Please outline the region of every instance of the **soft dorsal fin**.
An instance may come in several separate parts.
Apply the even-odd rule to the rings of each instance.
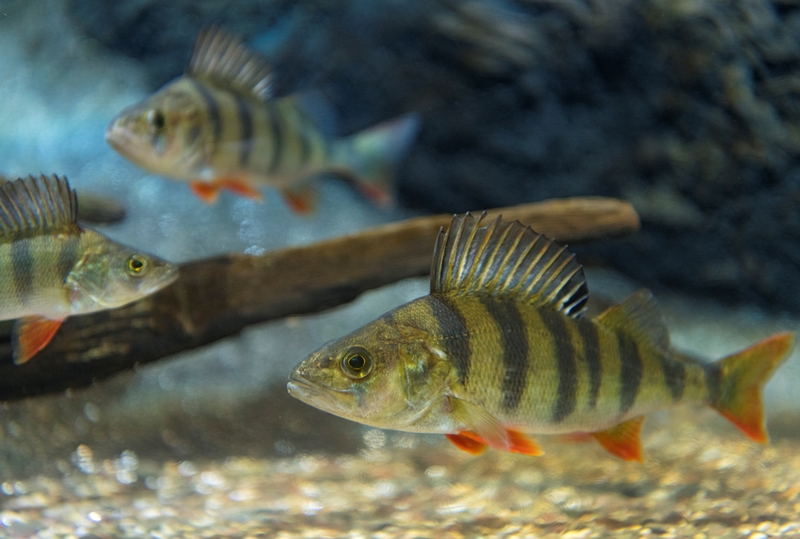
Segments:
[[[620,304],[611,307],[596,317],[596,321],[606,327],[625,330],[637,340],[645,339],[651,342],[658,348],[662,350],[668,350],[670,346],[670,339],[667,327],[662,315],[650,290],[642,289],[633,294]]]
[[[10,236],[27,232],[66,229],[76,226],[77,220],[77,201],[75,191],[71,189],[66,178],[54,175],[48,176],[42,175],[38,177],[30,176],[12,181],[7,181],[0,185],[0,236]]]
[[[231,90],[263,100],[269,99],[272,94],[272,79],[271,68],[263,57],[251,50],[235,35],[221,28],[213,26],[202,30],[198,36],[186,73],[195,78],[206,81],[215,86]]]
[[[488,296],[519,301],[542,307],[549,307],[571,317],[577,317],[585,311],[588,291],[582,268],[566,249],[517,221],[505,222],[499,216],[483,228],[480,223],[486,213],[478,217],[468,213],[454,216],[449,229],[440,231],[434,251],[431,275],[431,294]]]

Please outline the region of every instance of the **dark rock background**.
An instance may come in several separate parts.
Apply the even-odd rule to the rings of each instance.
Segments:
[[[631,200],[643,216],[643,231],[635,238],[582,248],[583,258],[611,264],[651,286],[660,284],[711,294],[723,300],[755,302],[774,310],[800,311],[800,4],[797,0],[702,1],[650,0],[573,0],[557,1],[441,0],[374,1],[370,0],[244,1],[71,0],[70,17],[88,36],[147,65],[153,89],[181,73],[198,29],[213,22],[237,31],[274,61],[281,94],[316,87],[337,107],[342,132],[351,132],[408,110],[423,112],[423,132],[398,176],[402,203],[435,211],[461,211],[571,195],[613,195]]]

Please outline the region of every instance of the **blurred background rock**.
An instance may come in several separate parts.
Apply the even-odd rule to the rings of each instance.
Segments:
[[[756,302],[771,309],[800,312],[800,28],[800,3],[795,0],[508,0],[314,0],[232,1],[68,0],[68,13],[76,27],[111,50],[140,61],[154,89],[181,72],[198,29],[214,21],[240,33],[275,62],[281,92],[318,87],[336,104],[343,132],[351,132],[405,111],[418,110],[424,114],[423,132],[398,180],[403,204],[428,210],[454,212],[557,197],[592,194],[619,196],[634,202],[645,223],[637,238],[591,249],[591,253],[649,285],[658,283],[712,295],[725,301]]]

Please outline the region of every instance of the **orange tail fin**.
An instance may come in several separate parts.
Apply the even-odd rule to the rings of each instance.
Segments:
[[[762,389],[774,372],[786,358],[794,345],[794,335],[791,331],[769,337],[736,354],[724,358],[707,367],[706,374],[710,379],[711,397],[710,405],[740,429],[743,433],[756,442],[765,443],[769,440],[765,427],[762,399]]]

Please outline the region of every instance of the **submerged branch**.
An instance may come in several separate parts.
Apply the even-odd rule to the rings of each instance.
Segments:
[[[449,224],[451,215],[439,215],[411,219],[304,246],[287,248],[257,256],[234,254],[182,264],[179,279],[171,286],[134,304],[118,309],[68,318],[49,345],[26,364],[14,366],[8,335],[0,339],[0,400],[11,400],[88,385],[97,379],[186,350],[192,349],[236,334],[249,325],[292,315],[316,312],[351,301],[364,291],[410,277],[428,274],[434,241],[439,228]],[[522,205],[490,211],[490,216],[501,212],[507,220],[518,219],[540,232],[564,242],[577,242],[622,236],[635,232],[639,225],[638,216],[628,203],[608,198],[575,198]]]

